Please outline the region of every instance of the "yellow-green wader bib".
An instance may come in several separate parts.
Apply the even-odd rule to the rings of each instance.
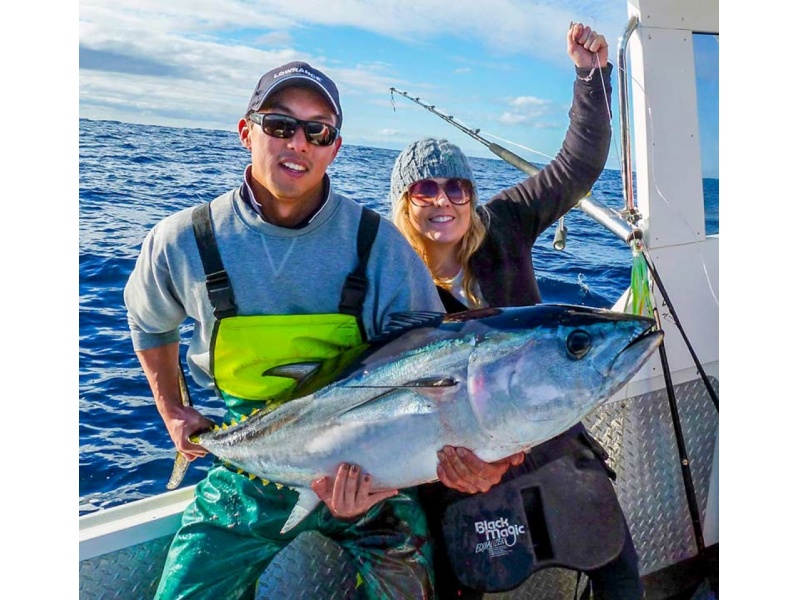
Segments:
[[[279,533],[296,502],[297,492],[252,478],[218,462],[196,487],[194,499],[184,512],[181,525],[171,544],[156,597],[160,599],[194,598],[212,600],[254,598],[258,577],[281,549],[303,531],[316,530],[339,543],[360,574],[357,597],[370,599],[433,598],[432,550],[425,518],[414,490],[406,490],[376,505],[358,519],[346,521],[334,518],[322,503],[297,526],[285,534]],[[268,405],[275,406],[318,388],[330,381],[364,349],[361,318],[350,314],[253,316],[238,316],[227,276],[221,277],[219,255],[208,257],[209,220],[195,227],[206,270],[209,294],[218,316],[211,341],[212,371],[216,385],[233,419]],[[359,231],[359,269],[365,266],[369,250],[363,256],[361,227]],[[292,377],[293,373],[313,372],[306,381]],[[229,292],[214,295],[212,284]],[[343,290],[341,308],[351,290]]]
[[[266,406],[274,408],[293,398],[304,396],[330,382],[365,348],[357,321],[353,316],[335,313],[320,315],[280,315],[227,317],[216,322],[212,337],[211,367],[217,389],[225,401],[231,417],[236,418]]]

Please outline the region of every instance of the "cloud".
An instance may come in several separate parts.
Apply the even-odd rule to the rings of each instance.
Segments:
[[[272,0],[266,10],[273,15],[280,15],[290,21],[307,25],[350,26],[408,43],[422,44],[439,39],[445,26],[448,35],[470,40],[489,49],[498,56],[521,53],[527,53],[556,60],[563,59],[566,32],[569,21],[581,21],[605,33],[609,37],[619,32],[615,31],[625,20],[625,9],[620,5],[619,18],[609,11],[608,3],[595,0],[565,3],[558,0],[494,0],[489,8],[485,0],[461,0],[455,12],[451,1],[444,0],[339,0],[335,3],[328,0]]]
[[[285,47],[291,47],[293,43],[293,37],[288,31],[272,31],[259,36],[254,40],[258,45],[276,47],[276,46]]]
[[[504,124],[519,124],[528,122],[531,117],[517,113],[503,112],[498,120]]]
[[[512,109],[503,112],[498,119],[500,123],[512,125],[521,124],[532,124],[535,126],[543,127],[542,117],[550,115],[554,112],[556,106],[553,102],[539,98],[530,96],[521,96],[509,99],[507,103]]]
[[[348,26],[409,43],[423,45],[439,39],[445,26],[449,35],[472,41],[491,50],[495,57],[523,53],[563,61],[566,27],[569,21],[608,13],[608,7],[598,2],[573,2],[567,7],[555,0],[546,1],[495,0],[489,10],[484,0],[462,0],[455,14],[451,2],[442,0],[406,0],[402,2],[379,0],[303,0],[273,0],[263,5],[242,0],[175,0],[167,4],[157,0],[119,0],[109,4],[106,0],[81,0],[80,38],[82,46],[95,50],[113,51],[124,45],[138,47],[140,56],[152,55],[155,62],[161,54],[176,58],[183,55],[212,58],[208,51],[218,51],[219,45],[230,45],[229,39],[235,34],[241,42],[265,51],[275,46],[290,47],[293,41],[289,31],[318,26]],[[214,65],[214,61],[205,60],[205,65]],[[602,30],[610,33],[608,23]],[[216,56],[218,64],[224,56]]]
[[[325,28],[348,27],[440,52],[443,32],[483,49],[481,64],[465,59],[457,72],[462,74],[478,67],[507,71],[503,56],[528,55],[564,62],[565,28],[569,21],[609,12],[607,5],[596,2],[573,2],[567,7],[555,0],[495,0],[489,9],[484,0],[462,0],[455,12],[451,2],[442,0],[272,0],[268,3],[256,3],[245,0],[114,0],[80,0],[80,115],[95,118],[117,105],[120,111],[135,112],[134,103],[151,119],[161,113],[175,125],[185,125],[183,120],[176,121],[190,103],[193,110],[207,116],[207,127],[231,128],[243,110],[241,98],[248,98],[256,79],[252,65],[277,65],[293,60],[305,60],[327,71],[340,88],[344,104],[388,98],[390,86],[426,93],[430,86],[409,82],[398,76],[393,65],[381,61],[380,52],[366,55],[375,61],[345,65],[326,53],[325,37],[317,46],[305,39],[311,31],[325,33]]]
[[[539,109],[549,106],[552,102],[535,97],[527,96],[520,96],[510,100],[509,104],[514,107],[524,109],[528,109],[532,108]]]

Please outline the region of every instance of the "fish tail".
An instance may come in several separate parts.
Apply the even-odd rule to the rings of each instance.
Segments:
[[[179,486],[187,473],[190,461],[180,452],[177,452],[171,475],[165,487],[169,490],[174,490]],[[178,381],[181,401],[184,406],[192,406],[192,403],[185,377],[183,369],[179,363],[178,374]]]
[[[172,473],[166,486],[167,490],[174,490],[180,485],[188,469],[190,462],[182,453],[178,452],[174,462]]]

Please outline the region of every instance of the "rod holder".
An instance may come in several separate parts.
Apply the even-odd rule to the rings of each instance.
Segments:
[[[643,233],[641,229],[632,225],[617,213],[601,204],[589,196],[580,200],[577,206],[585,213],[625,242],[629,246],[634,239],[643,239]]]
[[[553,244],[553,248],[558,251],[563,251],[565,248],[568,229],[564,224],[563,217],[559,220],[557,228],[555,232]]]

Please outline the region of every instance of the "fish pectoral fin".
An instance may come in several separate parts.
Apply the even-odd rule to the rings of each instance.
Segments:
[[[454,378],[439,376],[433,376],[410,381],[399,387],[420,388],[424,388],[431,387],[435,388],[450,387],[456,386],[458,382]]]
[[[391,339],[406,331],[416,327],[435,327],[439,326],[446,315],[445,313],[426,311],[409,311],[405,312],[398,312],[390,314],[379,335],[372,339],[372,344]]]
[[[407,417],[412,414],[420,415],[434,412],[440,397],[457,388],[448,387],[442,388],[425,386],[421,387],[403,386],[390,388],[381,393],[376,390],[376,395],[355,406],[348,407],[337,414],[335,418],[340,425],[345,422],[350,421],[364,424],[368,422],[384,422],[388,419],[401,418]]]
[[[314,491],[308,488],[297,488],[298,496],[298,500],[288,518],[280,531],[281,534],[288,532],[296,526],[315,509],[320,502],[320,499]]]
[[[322,362],[318,361],[308,361],[310,362],[292,363],[275,366],[263,371],[262,376],[281,377],[292,379],[299,383],[303,382],[311,377],[320,370]]]
[[[382,330],[393,329],[406,329],[410,327],[429,325],[437,326],[446,315],[445,313],[430,311],[406,311],[391,313],[388,317],[388,321]]]
[[[171,475],[166,486],[167,490],[174,490],[180,485],[188,469],[190,462],[182,453],[177,452]]]

